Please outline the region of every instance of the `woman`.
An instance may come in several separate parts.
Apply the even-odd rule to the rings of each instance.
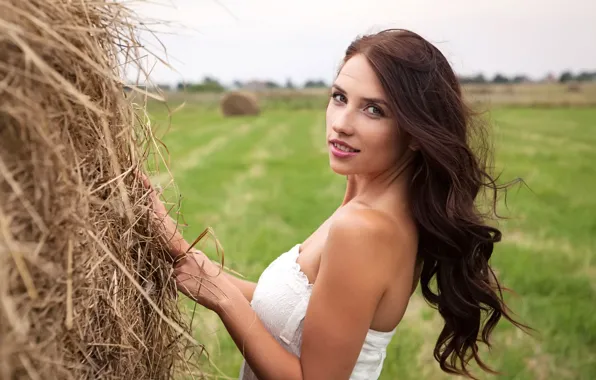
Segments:
[[[176,262],[177,285],[182,292],[219,315],[245,359],[241,379],[376,379],[380,375],[387,346],[392,338],[418,282],[427,301],[438,309],[445,322],[433,354],[445,372],[471,376],[466,365],[473,358],[484,370],[489,370],[478,356],[478,340],[487,343],[491,332],[502,316],[519,326],[507,313],[498,284],[489,265],[494,244],[502,238],[499,230],[487,224],[474,202],[482,189],[496,195],[497,185],[487,171],[487,149],[483,145],[471,147],[468,143],[483,144],[482,134],[474,134],[471,112],[465,107],[457,78],[444,56],[432,45],[417,34],[402,30],[388,30],[356,39],[348,48],[341,68],[333,85],[326,115],[330,166],[337,173],[348,177],[343,203],[308,239],[279,256],[262,274],[257,285],[220,272],[220,268],[199,251],[187,254],[191,247],[177,232],[164,207],[154,194],[156,218],[167,221],[163,226],[173,236],[171,252]],[[491,197],[490,211],[494,211],[497,198]],[[433,277],[436,281],[436,291],[430,288]]]

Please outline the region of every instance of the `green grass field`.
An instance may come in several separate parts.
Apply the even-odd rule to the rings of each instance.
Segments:
[[[504,323],[495,331],[495,347],[483,357],[502,374],[500,379],[596,379],[596,132],[596,109],[511,109],[494,109],[490,115],[494,129],[497,163],[504,182],[521,176],[528,185],[510,189],[506,207],[499,211],[510,219],[499,223],[504,232],[504,241],[497,246],[493,261],[505,286],[515,290],[506,297],[521,320],[539,331],[535,337],[528,336]],[[342,200],[345,180],[329,170],[324,131],[324,110],[296,110],[268,109],[259,117],[223,119],[217,111],[190,105],[174,115],[171,128],[162,139],[169,150],[172,171],[182,200],[182,212],[189,226],[183,234],[191,241],[207,226],[212,226],[225,249],[225,264],[255,282],[263,269],[280,254],[305,238],[331,213]],[[389,349],[381,379],[437,379],[450,378],[441,372],[431,354],[441,325],[440,316],[415,295]],[[217,316],[198,307],[194,323],[196,338],[205,345],[212,361],[230,378],[237,378],[242,358]],[[162,126],[166,115],[163,107],[153,107],[150,111],[155,120]],[[205,247],[210,256],[215,259],[214,250]],[[167,181],[167,176],[159,175],[156,181]],[[203,371],[217,372],[205,364]]]

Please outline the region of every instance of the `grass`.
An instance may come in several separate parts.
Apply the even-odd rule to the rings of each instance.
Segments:
[[[483,351],[488,363],[502,373],[500,379],[596,379],[596,196],[596,108],[537,109],[521,108],[499,108],[491,112],[498,166],[504,181],[522,177],[527,185],[511,189],[507,198],[508,208],[500,211],[510,218],[500,223],[505,240],[497,246],[493,262],[506,286],[515,290],[506,297],[519,318],[539,331],[537,337],[528,336],[504,323],[497,328],[492,352]],[[280,254],[305,238],[331,213],[342,199],[345,179],[330,172],[324,141],[324,110],[269,109],[258,117],[223,119],[215,110],[191,105],[174,115],[172,128],[163,139],[170,152],[171,165],[182,200],[182,211],[189,226],[184,235],[191,240],[207,226],[213,227],[225,250],[226,265],[255,281],[264,268]],[[381,379],[447,379],[431,356],[441,325],[440,317],[416,294],[389,348]],[[223,326],[214,314],[199,307],[194,336],[205,345],[214,363],[229,377],[237,378],[242,358]],[[164,108],[154,107],[150,111],[156,121],[165,121]],[[206,251],[214,258],[213,250]]]

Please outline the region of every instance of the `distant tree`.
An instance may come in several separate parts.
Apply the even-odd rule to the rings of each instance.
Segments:
[[[525,75],[516,75],[512,80],[513,83],[523,83],[529,81],[529,78]]]
[[[483,74],[477,74],[473,79],[475,84],[476,83],[486,83],[487,81]]]
[[[474,76],[460,76],[459,78],[459,82],[463,84],[479,84],[486,83],[487,81],[483,74],[482,75],[481,73]]]
[[[243,82],[242,82],[239,80],[234,80],[233,85],[236,88],[242,88],[244,86]]]
[[[188,84],[186,88],[190,92],[221,92],[225,90],[225,87],[216,79],[210,76],[206,76],[201,83],[194,83]]]
[[[322,80],[307,80],[304,85],[305,88],[322,88],[327,87],[327,84]]]
[[[289,78],[288,78],[285,85],[285,88],[290,89],[294,89],[295,87],[291,79]]]
[[[509,79],[503,75],[499,73],[497,74],[496,74],[492,81],[494,83],[509,83]]]
[[[573,80],[574,78],[572,73],[568,71],[564,72],[563,72],[560,77],[559,80],[560,83],[566,83]]]
[[[280,86],[280,85],[273,81],[269,80],[270,81],[266,81],[265,84],[266,88],[273,89],[279,88]]]
[[[203,84],[208,85],[219,84],[219,81],[213,77],[207,76],[203,78]]]
[[[178,82],[177,86],[176,87],[178,91],[183,91],[184,89],[184,83],[182,82]]]
[[[596,72],[580,72],[575,79],[578,81],[583,82],[592,81],[596,81]]]

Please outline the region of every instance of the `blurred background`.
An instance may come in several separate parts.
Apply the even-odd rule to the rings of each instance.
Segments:
[[[539,331],[531,337],[503,322],[496,330],[493,350],[482,349],[483,357],[506,379],[596,379],[596,168],[596,50],[593,43],[596,32],[596,5],[592,0],[547,1],[373,0],[354,2],[330,0],[287,2],[264,0],[175,0],[132,3],[153,33],[145,32],[142,38],[159,59],[149,57],[147,67],[151,79],[143,85],[153,92],[161,91],[166,101],[150,101],[148,111],[157,135],[164,144],[165,164],[155,157],[153,181],[166,187],[165,195],[172,203],[180,202],[186,237],[190,241],[211,225],[225,251],[225,265],[255,281],[270,262],[314,231],[335,209],[343,199],[345,179],[329,170],[325,136],[325,110],[330,86],[347,45],[359,35],[392,27],[411,29],[429,40],[446,55],[461,79],[467,100],[481,110],[490,123],[497,167],[502,183],[521,177],[526,183],[510,189],[498,212],[508,218],[498,223],[505,235],[493,254],[493,263],[506,287],[512,289],[505,297],[520,320]],[[447,379],[433,359],[433,349],[442,326],[440,316],[416,293],[389,348],[381,379]],[[216,378],[237,378],[242,358],[217,316],[185,301],[184,305],[195,318],[195,335],[206,349],[213,366],[208,368]],[[219,260],[212,242],[202,247],[213,259]],[[482,379],[492,377],[475,370]]]

